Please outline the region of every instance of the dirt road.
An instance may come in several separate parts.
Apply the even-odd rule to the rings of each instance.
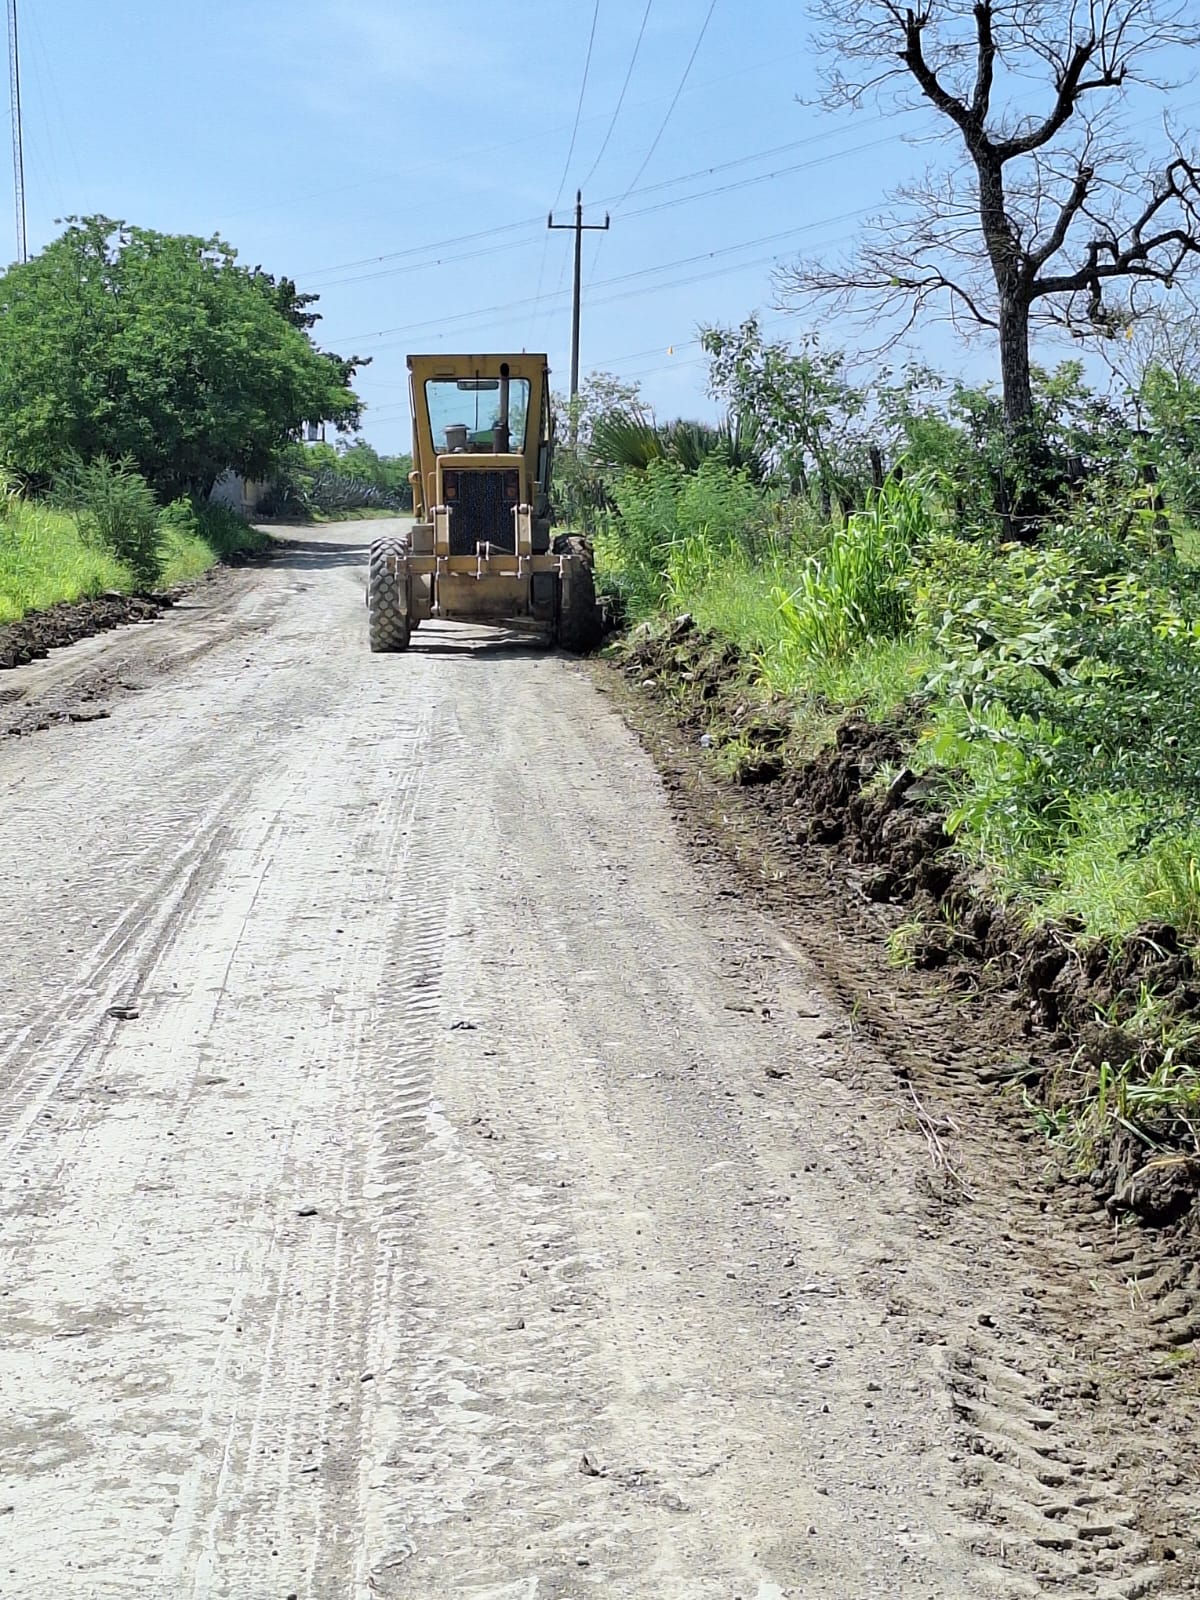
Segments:
[[[1114,1397],[1087,1332],[1126,1292],[1088,1269],[1086,1241],[1057,1281],[995,1205],[945,1207],[931,1188],[929,1144],[855,1030],[773,928],[687,855],[649,760],[578,664],[473,630],[423,626],[406,657],[367,654],[362,599],[366,523],[309,533],[265,570],[229,575],[162,622],[121,632],[0,680],[10,722],[48,729],[0,742],[0,1591],[23,1600],[147,1597],[519,1600],[873,1600],[1194,1594],[1195,1494],[1167,1406],[1132,1421]],[[1076,1298],[1080,1332],[1068,1343],[1047,1306]]]

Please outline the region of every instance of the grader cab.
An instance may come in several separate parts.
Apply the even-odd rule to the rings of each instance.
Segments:
[[[406,650],[413,630],[426,619],[506,625],[535,632],[571,651],[586,651],[599,642],[601,627],[595,596],[590,549],[578,535],[552,535],[549,492],[554,440],[546,358],[542,355],[410,356],[408,362],[413,423],[413,482],[415,520],[406,537],[383,536],[371,544],[367,591],[369,645],[373,652]]]

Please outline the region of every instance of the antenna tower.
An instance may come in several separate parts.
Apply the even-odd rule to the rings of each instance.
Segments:
[[[10,87],[16,227],[17,259],[22,264],[28,260],[27,247],[22,121],[20,88],[20,69],[18,35],[17,0],[8,0],[8,20]]]

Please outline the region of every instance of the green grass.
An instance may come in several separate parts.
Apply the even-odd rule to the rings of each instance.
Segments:
[[[0,515],[0,623],[15,621],[30,611],[44,609],[57,602],[75,600],[129,587],[128,576],[122,565],[106,552],[86,545],[72,516],[10,496]]]
[[[736,550],[708,563],[697,559],[673,564],[669,594],[672,611],[689,611],[700,628],[736,642],[752,659],[754,679],[767,696],[781,696],[793,701],[801,746],[814,750],[830,742],[838,722],[851,712],[879,722],[890,718],[917,694],[939,658],[926,639],[863,637],[854,648],[827,656],[818,651],[797,650],[789,597],[795,592],[802,559],[773,548],[763,560]]]
[[[162,555],[161,582],[163,587],[171,588],[194,580],[213,566],[218,558],[208,541],[198,534],[190,534],[172,528],[166,535],[161,546]]]
[[[209,564],[234,556],[261,552],[270,546],[270,537],[228,508],[218,505],[206,505],[196,509],[197,533],[212,552],[213,559]]]
[[[782,675],[775,685],[783,694],[809,693],[842,714],[852,713],[873,721],[887,721],[918,695],[937,658],[925,641],[907,638],[898,640],[867,641],[845,659],[812,664],[804,678],[795,682]]]
[[[777,647],[783,636],[779,607],[772,590],[787,577],[786,565],[778,556],[764,565],[753,563],[741,553],[730,555],[697,573],[693,581],[677,588],[672,597],[679,611],[689,610],[700,627],[733,640],[752,654],[765,655]]]
[[[107,551],[86,538],[73,514],[10,494],[0,506],[0,624],[18,620],[26,614],[65,601],[75,601],[111,591],[128,592],[135,587],[129,569]],[[265,548],[268,538],[239,517],[218,507],[194,508],[178,504],[161,513],[162,565],[159,586],[169,588],[194,580],[228,555]]]
[[[608,521],[596,543],[604,582],[629,600],[631,620],[689,611],[700,628],[737,645],[745,660],[745,695],[791,704],[794,750],[809,754],[829,743],[846,715],[887,722],[902,710],[919,730],[909,763],[939,784],[950,829],[982,888],[1031,922],[1077,920],[1097,939],[1117,938],[1150,920],[1170,922],[1200,945],[1200,728],[1189,721],[1200,701],[1200,592],[1194,572],[1200,541],[1189,526],[1176,529],[1179,563],[1164,562],[1155,541],[1118,537],[1119,508],[1082,505],[1074,525],[1039,547],[1005,547],[961,537],[934,488],[914,478],[889,486],[864,509],[820,533],[806,525],[793,537],[787,507],[728,470],[712,466],[692,478],[667,468],[629,476],[615,491],[621,515]]]

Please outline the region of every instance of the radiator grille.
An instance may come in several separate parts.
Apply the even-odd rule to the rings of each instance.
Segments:
[[[450,548],[452,556],[474,555],[478,543],[487,542],[506,552],[515,553],[515,524],[511,504],[505,501],[503,489],[503,472],[496,470],[461,470],[458,475],[458,493],[450,516]]]

